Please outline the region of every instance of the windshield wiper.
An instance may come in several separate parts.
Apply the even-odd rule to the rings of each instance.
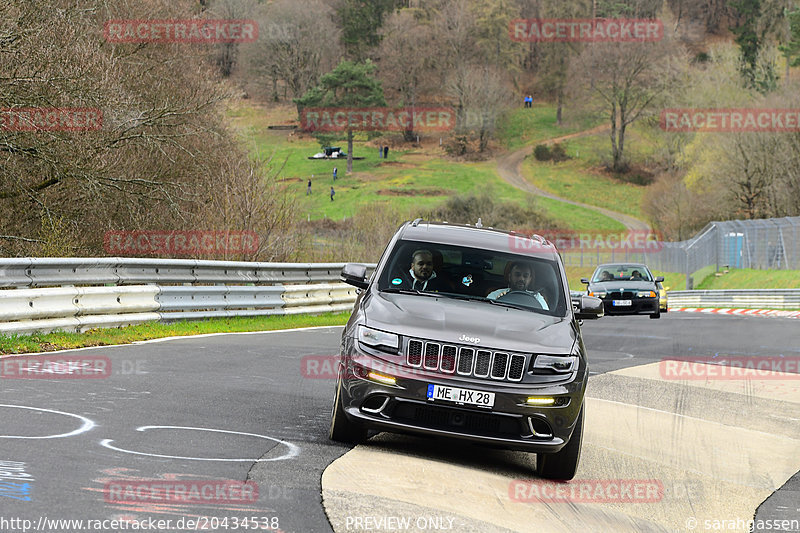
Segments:
[[[488,299],[484,300],[492,304],[516,309],[526,311],[536,311],[537,309],[532,307],[524,306],[496,300],[486,298]]]
[[[451,293],[440,293],[455,299],[470,301],[476,301],[487,302],[491,304],[527,311],[536,310],[534,308],[495,300],[479,296],[474,296]]]
[[[379,291],[381,292],[392,293],[407,294],[429,296],[436,296],[440,293],[430,292],[426,292],[418,290],[410,289],[405,289],[390,287]]]

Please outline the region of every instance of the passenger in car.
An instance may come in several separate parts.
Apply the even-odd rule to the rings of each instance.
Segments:
[[[405,277],[402,288],[424,291],[435,292],[446,290],[447,286],[443,279],[438,276],[433,267],[433,254],[430,250],[424,249],[418,249],[412,255],[412,260],[409,271]]]
[[[489,299],[495,300],[500,298],[511,291],[524,291],[530,293],[545,310],[549,310],[549,306],[546,300],[539,290],[534,290],[536,276],[532,265],[526,262],[516,261],[511,261],[506,265],[504,273],[504,278],[508,284],[508,288],[503,288],[493,291],[486,296]]]

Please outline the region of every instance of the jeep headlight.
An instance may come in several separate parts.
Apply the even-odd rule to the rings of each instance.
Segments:
[[[579,358],[576,356],[556,356],[539,354],[535,356],[533,367],[534,374],[568,374],[578,369]]]
[[[359,325],[357,332],[359,342],[371,347],[385,351],[390,350],[396,352],[399,348],[399,336],[396,334],[382,331],[370,328],[363,325]]]

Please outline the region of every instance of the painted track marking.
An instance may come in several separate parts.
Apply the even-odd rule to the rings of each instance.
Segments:
[[[83,422],[82,426],[77,429],[67,433],[42,436],[24,436],[0,435],[0,438],[9,439],[45,439],[69,437],[77,435],[88,431],[95,427],[96,423],[89,419],[80,415],[54,410],[34,407],[5,404],[0,404],[0,408],[5,407],[31,410],[36,411],[52,413],[77,418]]]
[[[273,441],[282,444],[288,448],[288,452],[278,457],[266,459],[240,459],[218,458],[205,458],[178,456],[147,453],[128,450],[117,447],[111,445],[113,439],[105,439],[100,442],[102,446],[116,451],[138,455],[163,458],[203,461],[238,462],[265,462],[289,459],[300,454],[300,448],[292,443],[264,435],[227,430],[208,428],[177,426],[142,426],[135,430],[144,432],[149,429],[179,429],[199,431],[205,431],[250,436]]]

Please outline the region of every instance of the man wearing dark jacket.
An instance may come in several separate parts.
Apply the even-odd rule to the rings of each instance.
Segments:
[[[403,284],[403,288],[429,292],[447,291],[448,286],[444,280],[436,274],[433,268],[433,255],[431,251],[424,249],[420,249],[413,252],[411,267]]]

